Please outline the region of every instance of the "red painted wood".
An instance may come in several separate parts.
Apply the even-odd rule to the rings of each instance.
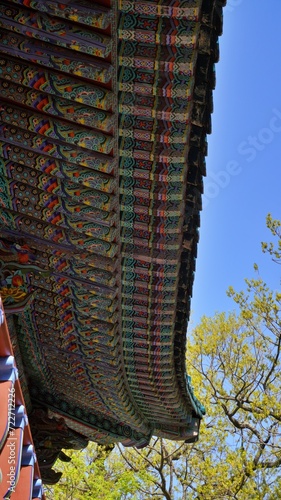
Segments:
[[[33,481],[34,469],[32,465],[28,465],[30,466],[25,466],[21,467],[19,480],[14,493],[12,493],[11,498],[13,500],[29,500],[32,496],[33,485]]]
[[[22,450],[23,440],[23,429],[19,428],[8,431],[8,436],[4,445],[1,452],[0,459],[0,468],[1,468],[3,477],[2,482],[0,485],[0,498],[2,498],[9,495],[11,491],[15,488],[19,478],[21,461]]]
[[[8,447],[9,442],[12,443],[11,438],[17,438],[15,450],[15,457],[17,457],[18,475],[22,491],[32,491],[33,487],[33,480],[41,478],[39,468],[37,461],[33,466],[29,466],[21,467],[21,462],[22,446],[25,445],[33,444],[32,436],[29,425],[25,426],[24,429],[16,429],[9,432],[9,409],[8,405],[10,400],[9,395],[14,388],[15,393],[14,406],[24,405],[24,400],[19,380],[17,379],[14,384],[12,380],[0,381],[0,400],[1,404],[0,419],[0,467],[2,471],[2,481],[0,484],[0,499],[8,492],[9,483],[7,483],[8,475],[11,471],[10,467],[17,464],[9,463],[9,459],[14,459],[11,455],[11,446]],[[2,317],[3,311],[2,301],[0,296],[0,311],[1,315],[0,334],[0,357],[4,357],[13,356],[13,351],[5,318]],[[11,497],[15,499],[25,500],[25,498],[32,499],[32,493],[28,496],[23,496],[23,493],[19,493],[20,489],[17,492],[17,498],[13,492]],[[30,467],[34,470],[32,478],[30,472]],[[44,494],[41,500],[45,500]],[[7,370],[7,377],[9,377],[9,373]],[[13,437],[11,432],[15,433]],[[20,477],[23,472],[23,478]]]
[[[9,428],[9,422],[8,418],[9,412],[9,403],[11,400],[11,396],[13,389],[13,383],[10,381],[0,382],[0,399],[1,403],[0,422],[0,450],[1,450],[6,440],[8,434]]]

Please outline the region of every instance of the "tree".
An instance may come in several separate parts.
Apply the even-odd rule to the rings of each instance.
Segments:
[[[63,462],[59,460],[56,463],[56,469],[63,472],[62,478],[58,484],[46,488],[47,498],[52,498],[52,500],[92,500],[96,499],[101,500],[126,500],[133,497],[126,495],[135,491],[137,484],[132,469],[124,470],[122,461],[116,454],[114,462],[114,466],[109,466],[109,457],[113,449],[113,445],[105,446],[100,446],[95,443],[91,442],[86,449],[79,451],[66,451],[67,455],[71,458],[71,462]]]
[[[258,267],[254,265],[257,277],[246,281],[246,291],[236,293],[231,287],[227,292],[237,305],[238,313],[218,313],[212,318],[204,317],[189,337],[187,348],[187,371],[192,377],[195,393],[206,406],[206,415],[201,424],[199,441],[194,444],[168,442],[160,438],[154,438],[144,450],[126,449],[118,445],[109,455],[98,456],[93,444],[87,452],[87,456],[77,465],[76,461],[83,456],[73,455],[73,463],[64,467],[75,467],[78,476],[75,480],[78,486],[76,496],[62,496],[67,480],[57,486],[61,494],[51,498],[92,498],[101,498],[127,500],[159,499],[174,500],[229,500],[276,500],[280,499],[281,479],[281,324],[280,310],[281,293],[271,290],[260,277]],[[262,242],[262,250],[276,262],[281,263],[281,223],[268,216],[267,225],[278,244]],[[74,475],[68,472],[64,477]]]
[[[194,331],[187,350],[190,371],[197,386],[197,392],[206,404],[207,416],[201,430],[201,440],[197,448],[203,457],[205,441],[210,442],[208,435],[210,429],[214,440],[214,433],[219,432],[221,446],[217,443],[212,453],[207,475],[198,476],[195,487],[199,498],[206,499],[230,498],[245,499],[272,499],[279,498],[281,455],[281,373],[280,369],[281,331],[280,303],[281,293],[272,291],[262,279],[258,278],[246,280],[246,291],[237,293],[231,287],[228,292],[238,306],[240,315],[219,313],[213,318],[203,317],[200,324]],[[277,247],[272,243],[262,243],[262,250],[270,254],[276,262],[280,261],[281,240],[280,235],[280,221],[275,220],[269,215],[267,219],[267,225],[274,237],[278,240]],[[259,272],[257,265],[254,265],[255,272]]]
[[[149,446],[142,450],[132,449],[124,449],[122,446],[118,445],[119,452],[126,466],[130,469],[134,470],[138,481],[138,486],[137,490],[132,498],[137,500],[150,499],[161,499],[172,500],[178,498],[183,500],[187,499],[188,486],[190,481],[189,474],[189,459],[192,448],[188,444],[181,442],[173,442],[159,438],[153,438]]]
[[[114,450],[110,453],[102,451],[104,447],[100,447],[94,443],[90,443],[86,449],[79,452],[75,451],[71,452],[67,451],[72,460],[68,463],[58,461],[56,465],[57,470],[64,472],[61,481],[57,484],[47,488],[47,495],[50,494],[52,499],[57,500],[103,499],[110,500],[138,500],[154,498],[172,500],[177,492],[184,494],[177,497],[182,499],[187,498],[184,493],[186,489],[186,477],[188,473],[187,463],[190,446],[184,443],[172,443],[160,438],[154,438],[149,446],[142,450],[130,448],[126,449],[120,445],[115,446]],[[181,466],[175,464],[179,460]]]
[[[273,219],[271,215],[272,214],[268,214],[266,219],[266,223],[267,227],[271,232],[273,236],[277,239],[277,245],[275,245],[275,242],[265,243],[267,242],[262,242],[262,250],[264,253],[268,253],[272,256],[272,260],[280,265],[281,261],[281,221],[277,219]]]

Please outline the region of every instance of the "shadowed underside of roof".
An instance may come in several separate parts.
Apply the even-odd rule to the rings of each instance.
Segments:
[[[205,172],[206,134],[210,132],[214,78],[213,64],[218,60],[217,40],[221,32],[222,1],[180,0],[139,1],[129,0],[91,2],[87,0],[68,1],[0,0],[0,289],[20,368],[21,381],[30,414],[44,408],[52,422],[63,417],[68,428],[80,435],[104,444],[120,441],[125,445],[145,446],[153,434],[173,439],[195,440],[198,436],[199,422],[204,410],[194,396],[185,371],[185,338],[196,256],[203,176]]]

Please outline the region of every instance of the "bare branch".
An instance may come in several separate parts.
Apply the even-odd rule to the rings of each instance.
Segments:
[[[271,367],[267,375],[263,384],[263,387],[266,392],[268,382],[276,367],[279,359],[281,346],[281,335],[279,335],[277,346],[277,351]]]

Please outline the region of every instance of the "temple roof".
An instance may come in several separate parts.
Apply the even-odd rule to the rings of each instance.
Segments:
[[[206,134],[210,132],[215,63],[218,58],[218,37],[221,33],[223,1],[129,0],[92,2],[88,0],[61,1],[29,0],[0,1],[0,233],[0,290],[22,368],[22,382],[30,411],[41,406],[48,410],[49,418],[63,417],[68,427],[89,439],[105,444],[119,441],[126,445],[146,446],[152,434],[173,439],[196,440],[204,409],[194,395],[185,369],[185,341],[195,264],[206,150]]]

